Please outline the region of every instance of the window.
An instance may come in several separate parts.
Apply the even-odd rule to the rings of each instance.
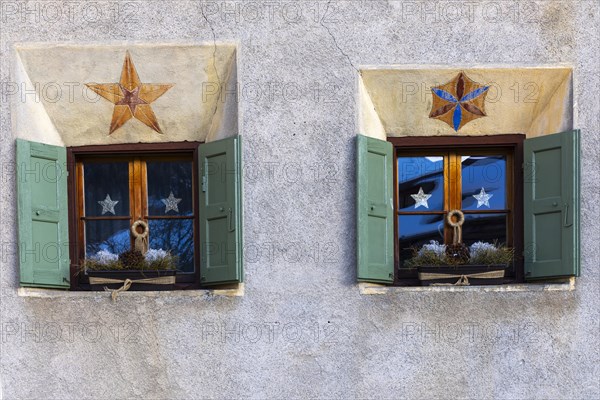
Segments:
[[[519,255],[522,251],[521,236],[515,230],[515,220],[522,220],[521,198],[516,199],[522,192],[515,193],[513,182],[522,182],[522,169],[514,168],[516,152],[522,153],[522,135],[505,135],[497,138],[471,138],[460,145],[443,145],[438,138],[422,138],[416,146],[402,139],[389,139],[394,148],[396,190],[395,195],[395,256],[397,269],[396,278],[398,283],[417,283],[416,271],[406,266],[406,261],[413,256],[413,250],[433,241],[443,244],[451,244],[453,240],[453,229],[445,222],[447,213],[451,210],[458,209],[464,213],[465,219],[462,229],[462,240],[467,246],[479,241],[516,248]],[[518,257],[506,273],[507,281],[522,279],[522,263]]]
[[[141,146],[140,150],[130,151],[125,155],[99,154],[95,151],[86,152],[84,148],[70,150],[75,153],[75,198],[73,211],[77,222],[77,234],[75,256],[80,270],[81,260],[97,257],[98,254],[118,255],[135,247],[134,238],[130,233],[131,226],[138,220],[146,221],[149,229],[147,248],[152,252],[164,251],[175,257],[177,265],[177,284],[198,283],[199,260],[198,241],[198,182],[194,160],[199,143],[190,143],[185,145],[163,146],[163,152],[157,154],[147,153],[149,146]],[[77,274],[80,283],[85,283],[85,274]]]
[[[114,257],[140,245],[157,253],[167,252],[176,257],[176,289],[188,289],[211,285],[242,282],[242,263],[241,137],[236,137],[203,144],[193,142],[72,147],[68,149],[17,139],[17,187],[19,202],[19,242],[21,286],[68,288],[79,290],[90,288],[86,273],[81,273],[83,260],[93,258],[100,253]],[[143,224],[149,228],[146,243],[138,241],[136,233],[144,233]]]
[[[579,130],[524,140],[524,135],[417,137],[390,138],[385,141],[359,135],[357,145],[357,280],[402,285],[419,284],[416,271],[404,265],[414,249],[432,240],[451,244],[453,233],[445,218],[450,210],[457,209],[464,213],[463,242],[470,244],[476,241],[496,242],[516,249],[514,260],[506,275],[505,282],[575,276],[579,275]]]

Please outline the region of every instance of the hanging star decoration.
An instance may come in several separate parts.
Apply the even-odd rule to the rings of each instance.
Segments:
[[[419,193],[410,195],[415,201],[415,207],[413,208],[417,208],[420,206],[424,206],[425,208],[429,208],[428,205],[428,199],[433,195],[429,194],[425,194],[422,188],[423,187],[420,187],[418,192]]]
[[[171,88],[174,84],[146,84],[141,82],[128,50],[127,50],[124,62],[119,83],[85,84],[88,88],[115,105],[110,126],[109,135],[121,127],[133,117],[159,133],[163,133],[159,125],[156,117],[150,105]]]
[[[183,200],[179,198],[175,198],[171,190],[169,197],[161,200],[165,205],[166,206],[165,213],[165,214],[172,210],[176,212],[179,212],[178,207],[178,203],[182,201]]]
[[[448,124],[456,131],[460,129],[468,123],[476,119],[486,116],[485,109],[485,98],[490,87],[481,85],[471,80],[461,71],[454,79],[443,85],[432,88],[433,96],[432,108],[429,117],[430,118],[438,119]]]
[[[480,193],[472,196],[477,200],[477,208],[479,208],[483,205],[488,206],[486,207],[490,208],[489,201],[493,195],[494,194],[487,194],[482,186]]]
[[[110,196],[111,195],[107,194],[105,200],[97,202],[102,206],[102,210],[101,214],[103,215],[108,212],[113,213],[111,214],[115,215],[115,205],[119,203],[119,201],[113,201]]]

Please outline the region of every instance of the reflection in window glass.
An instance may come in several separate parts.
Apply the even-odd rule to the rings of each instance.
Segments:
[[[469,245],[475,242],[479,241],[491,243],[495,243],[501,245],[506,244],[507,238],[507,215],[502,213],[497,214],[465,214],[465,221],[462,226],[463,238],[463,242]]]
[[[502,210],[506,208],[506,156],[472,156],[462,156],[462,210],[476,210],[491,209]]]
[[[86,221],[85,225],[86,247],[86,257],[92,257],[99,251],[103,250],[117,255],[130,249],[130,230],[129,220],[96,220],[92,221]]]
[[[149,243],[150,248],[165,250],[178,257],[178,270],[184,272],[194,272],[194,242],[193,219],[159,219],[149,221],[150,238]]]
[[[437,215],[402,215],[398,217],[398,227],[400,251],[400,256],[402,263],[413,256],[412,248],[419,248],[423,245],[429,243],[432,239],[440,243],[444,243],[444,214]]]
[[[193,185],[192,162],[188,161],[167,162],[163,161],[147,161],[148,212],[150,216],[179,215],[193,215]]]
[[[443,177],[444,167],[444,160],[442,156],[426,156],[422,157],[398,157],[397,173],[398,181],[398,209],[401,211],[438,211],[443,209],[444,193],[444,181]]]
[[[129,164],[125,162],[102,163],[90,162],[86,162],[83,167],[84,169],[84,180],[85,216],[129,216]]]

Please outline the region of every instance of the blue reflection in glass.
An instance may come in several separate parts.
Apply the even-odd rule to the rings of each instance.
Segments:
[[[444,215],[439,215],[404,215],[398,216],[398,220],[400,255],[402,263],[413,256],[412,249],[417,249],[433,240],[444,243]]]
[[[150,234],[149,247],[155,249],[163,249],[178,257],[178,270],[185,272],[194,272],[194,241],[193,220],[189,219],[161,219],[159,220],[149,220],[149,226]]]
[[[469,245],[479,241],[499,244],[506,244],[507,238],[507,215],[503,213],[499,213],[497,214],[465,214],[465,221],[462,226],[463,238],[463,242]]]
[[[127,162],[114,162],[110,163],[86,162],[84,168],[85,216],[101,216],[103,208],[98,202],[106,200],[107,193],[113,201],[118,201],[114,208],[114,215],[121,216],[129,216],[129,167]],[[105,216],[112,216],[112,212],[106,212]]]
[[[480,195],[483,187],[486,194],[491,195],[488,200],[489,206],[481,203],[479,209],[506,209],[506,160],[505,156],[462,156],[462,210],[477,210],[479,202],[473,195]]]
[[[438,211],[443,209],[444,193],[444,181],[443,177],[444,167],[444,161],[442,156],[429,156],[425,157],[398,157],[397,163],[398,191],[398,209],[402,211]],[[426,200],[428,207],[421,205],[415,208],[417,203],[411,195],[417,195],[422,187],[424,194],[432,196]]]
[[[94,256],[97,252],[101,250],[110,252],[114,254],[119,254],[130,249],[130,231],[129,220],[100,220],[96,221],[86,221],[85,227],[86,245],[86,257]]]
[[[166,214],[173,215],[193,215],[193,183],[192,162],[188,161],[147,161],[148,197],[148,211],[150,216],[162,216]],[[161,200],[168,198],[172,191],[174,197],[181,200],[177,205],[177,211],[173,210],[166,211],[165,203]]]

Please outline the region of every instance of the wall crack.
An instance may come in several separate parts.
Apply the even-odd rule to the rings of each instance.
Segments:
[[[319,22],[322,27],[325,28],[328,33],[332,39],[335,46],[340,52],[348,61],[353,69],[357,71],[360,75],[360,71],[357,69],[349,56],[339,45],[336,38],[331,31],[331,30],[328,26],[324,24],[324,20],[328,13],[330,4],[332,0],[329,0],[326,5],[325,11],[322,18],[321,18]]]

